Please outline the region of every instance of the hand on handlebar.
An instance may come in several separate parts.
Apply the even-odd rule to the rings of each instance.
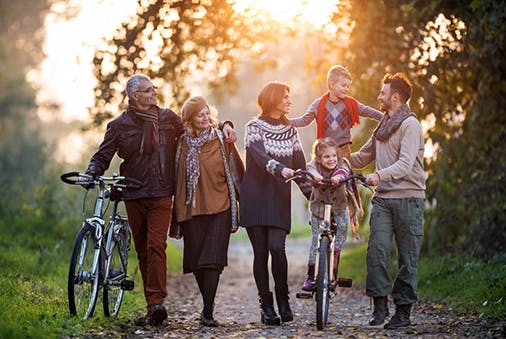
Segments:
[[[282,169],[281,174],[284,177],[282,178],[288,179],[292,178],[294,175],[294,170],[290,168],[286,167]]]
[[[378,173],[376,172],[372,173],[371,173],[366,176],[366,182],[370,185],[376,186],[378,185],[380,181],[380,177]]]
[[[334,175],[336,176],[332,176],[331,179],[332,184],[336,185],[340,184],[340,183],[345,181],[345,177],[341,175]]]
[[[95,179],[97,176],[97,170],[95,166],[93,165],[89,165],[86,171],[85,170],[85,174],[92,176]]]

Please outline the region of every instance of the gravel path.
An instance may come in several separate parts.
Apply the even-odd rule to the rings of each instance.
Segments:
[[[373,327],[366,325],[372,311],[369,299],[365,294],[363,288],[339,289],[339,294],[332,299],[330,307],[329,324],[323,331],[317,331],[315,323],[315,303],[313,299],[306,300],[294,298],[305,275],[308,240],[288,240],[287,249],[289,265],[289,282],[291,293],[291,305],[295,317],[294,321],[277,326],[265,326],[261,324],[258,299],[252,273],[252,252],[249,242],[232,242],[229,251],[229,264],[222,275],[216,299],[215,318],[221,325],[217,328],[200,327],[198,319],[201,309],[201,300],[193,275],[176,275],[169,278],[169,294],[165,303],[169,313],[169,319],[160,327],[154,327],[132,323],[125,324],[121,337],[140,338],[325,338],[329,337],[336,338],[505,338],[505,324],[492,326],[472,317],[459,317],[440,305],[417,303],[412,311],[412,326],[399,330],[385,330],[381,327]],[[390,305],[390,314],[394,313],[393,305]]]

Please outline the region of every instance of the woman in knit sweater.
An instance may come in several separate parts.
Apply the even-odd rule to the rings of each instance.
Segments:
[[[185,127],[185,132],[181,138],[176,154],[176,193],[174,202],[175,218],[177,222],[171,227],[171,233],[180,228],[184,240],[183,267],[183,273],[193,273],[197,282],[203,301],[203,309],[200,320],[202,325],[215,327],[219,325],[213,317],[214,301],[221,272],[227,264],[227,255],[230,233],[237,230],[237,203],[222,133],[217,127],[215,109],[209,106],[204,97],[197,96],[189,99],[184,103],[182,110],[182,120]]]
[[[287,117],[291,104],[288,85],[280,82],[269,82],[262,89],[257,98],[257,104],[260,114],[246,125],[245,145],[246,151],[246,170],[241,187],[240,212],[241,219],[240,225],[246,228],[254,253],[253,272],[260,299],[261,311],[261,322],[270,325],[280,325],[280,320],[273,307],[273,296],[269,286],[268,256],[270,252],[272,264],[272,271],[279,313],[283,322],[294,320],[288,299],[287,270],[287,260],[285,250],[285,239],[291,228],[291,185],[284,181],[293,175],[295,169],[305,168],[305,157],[295,128],[289,125]],[[305,187],[305,194],[310,193],[310,187]]]

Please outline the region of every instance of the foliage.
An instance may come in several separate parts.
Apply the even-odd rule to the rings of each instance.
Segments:
[[[91,111],[95,125],[99,125],[113,116],[125,99],[124,86],[127,78],[137,72],[142,72],[159,83],[163,83],[159,92],[161,101],[174,109],[180,106],[189,95],[189,82],[197,79],[201,86],[210,88],[218,98],[224,96],[224,89],[234,89],[237,84],[236,73],[241,50],[261,52],[260,40],[267,39],[267,25],[257,24],[258,18],[252,16],[248,17],[234,11],[232,2],[227,0],[205,1],[173,1],[155,0],[148,5],[139,2],[138,13],[120,27],[111,41],[105,41],[104,47],[96,51],[94,59],[94,72],[98,81],[95,91],[95,106]]]
[[[49,6],[47,1],[32,1],[29,7],[23,2],[0,1],[0,57],[1,61],[0,66],[0,174],[0,191],[10,193],[0,195],[0,215],[7,215],[12,212],[20,209],[26,200],[33,202],[33,189],[41,174],[39,165],[44,162],[44,144],[37,131],[38,121],[35,112],[36,107],[34,91],[25,80],[25,73],[30,67],[34,67],[42,58],[42,38],[40,31],[44,16]]]
[[[430,127],[426,136],[435,149],[435,157],[427,160],[426,169],[429,175],[427,186],[428,210],[426,216],[426,238],[424,250],[433,253],[468,253],[485,256],[506,251],[506,186],[502,184],[506,173],[506,149],[500,142],[506,138],[505,92],[506,86],[504,58],[505,44],[506,6],[499,0],[450,1],[434,0],[430,2],[390,0],[378,1],[355,0],[340,3],[333,22],[346,22],[345,27],[352,27],[347,48],[339,56],[348,61],[351,71],[361,84],[353,89],[358,97],[372,99],[377,93],[384,72],[405,71],[416,87],[410,103],[412,108]],[[327,40],[329,50],[338,48],[332,40]]]

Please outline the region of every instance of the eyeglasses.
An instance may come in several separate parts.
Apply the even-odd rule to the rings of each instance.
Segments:
[[[137,90],[134,92],[146,93],[150,92],[154,92],[158,90],[158,87],[157,86],[153,86],[151,87],[150,87],[144,90]]]

